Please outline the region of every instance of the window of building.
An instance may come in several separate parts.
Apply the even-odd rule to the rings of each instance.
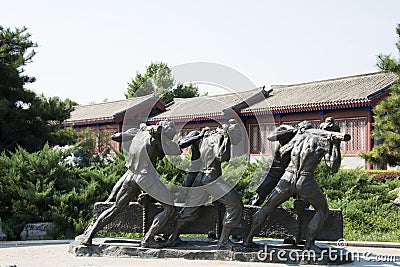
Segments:
[[[340,127],[342,132],[346,133],[351,135],[351,140],[347,142],[342,142],[341,146],[343,153],[357,154],[362,151],[366,151],[367,133],[367,118],[352,118],[350,119],[337,119],[336,121]]]
[[[260,124],[260,133],[261,137],[260,148],[261,154],[267,155],[271,155],[272,153],[272,142],[267,139],[268,135],[275,130],[275,125],[273,124]]]
[[[346,133],[351,135],[352,139],[348,142],[342,142],[341,144],[342,154],[357,154],[362,151],[366,151],[367,133],[367,118],[350,118],[348,119],[335,119],[336,123],[340,126],[341,132]],[[250,151],[251,154],[256,154],[271,155],[272,151],[272,142],[268,141],[267,137],[275,128],[275,124],[250,124],[249,127]],[[316,120],[311,120],[311,122],[317,130],[321,122],[322,121]],[[290,121],[281,123],[288,125],[295,126],[301,121]]]
[[[259,154],[260,152],[260,132],[259,125],[257,124],[250,124],[249,126],[249,130],[250,148],[250,153],[253,154]]]
[[[250,124],[249,127],[250,150],[251,155],[252,154],[257,154],[270,155],[272,151],[272,142],[268,140],[267,141],[267,137],[275,128],[275,124],[271,123],[265,123],[263,124]]]

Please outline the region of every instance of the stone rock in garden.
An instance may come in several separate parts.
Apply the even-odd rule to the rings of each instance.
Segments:
[[[400,196],[396,198],[393,202],[396,206],[400,206]]]
[[[400,206],[400,188],[397,188],[389,192],[392,193],[397,193],[397,197],[394,201],[393,199],[393,203],[397,206]]]
[[[0,217],[0,241],[5,241],[7,239],[7,235],[2,231],[2,222]]]
[[[45,239],[47,236],[47,230],[54,228],[54,224],[52,223],[28,223],[30,224],[26,224],[20,235],[21,239],[21,240],[25,241],[26,240],[36,240]]]

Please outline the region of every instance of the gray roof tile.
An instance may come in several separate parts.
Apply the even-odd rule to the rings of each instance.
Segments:
[[[170,119],[174,120],[179,119],[185,119],[207,117],[205,118],[223,116],[226,110],[239,108],[238,109],[244,108],[258,102],[263,101],[268,93],[263,87],[246,91],[242,92],[217,95],[194,97],[196,98],[175,98],[173,103],[165,109],[166,111],[153,117],[151,120],[156,121],[166,119]]]
[[[137,105],[139,105],[145,101],[148,101],[154,99],[158,99],[151,95],[146,96],[138,97],[116,101],[107,102],[87,105],[80,105],[75,107],[71,114],[70,118],[65,121],[65,123],[86,122],[90,121],[105,120],[109,120],[113,119],[117,115],[122,113],[130,107]]]
[[[242,111],[247,112],[270,111],[277,112],[304,109],[311,109],[323,106],[328,106],[349,105],[363,103],[370,103],[372,99],[387,91],[390,86],[398,79],[397,75],[390,73],[370,73],[366,74],[346,77],[291,85],[273,85],[269,98],[250,107]]]

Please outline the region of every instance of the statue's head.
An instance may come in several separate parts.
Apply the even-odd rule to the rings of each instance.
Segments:
[[[234,119],[230,119],[228,123],[227,131],[230,138],[231,143],[234,145],[235,145],[239,144],[242,138],[242,133],[238,124],[236,120]]]
[[[326,123],[330,123],[333,124],[335,122],[333,117],[327,117],[325,120]]]
[[[164,120],[159,122],[156,124],[157,133],[158,133],[166,137],[171,140],[173,139],[176,134],[176,131],[175,126],[173,122],[168,120]]]
[[[140,123],[139,126],[139,130],[141,131],[145,131],[147,129],[147,125],[144,123]]]
[[[313,124],[309,121],[305,120],[301,122],[297,125],[298,130],[301,132],[303,132],[305,130],[314,128]]]
[[[277,127],[276,127],[274,131],[268,135],[267,139],[270,141],[279,141],[285,143],[287,143],[295,134],[296,133],[295,128],[289,125],[288,125],[283,124]]]

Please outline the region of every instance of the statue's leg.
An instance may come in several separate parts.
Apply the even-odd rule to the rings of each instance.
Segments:
[[[186,206],[183,207],[178,214],[173,230],[173,231],[168,240],[166,246],[175,246],[180,241],[179,236],[183,227],[188,223],[194,222],[198,218],[199,212],[200,207],[204,205],[208,199],[209,195],[207,192],[199,188],[189,188],[192,189],[188,192],[186,200],[184,202]]]
[[[166,246],[174,246],[180,242],[179,236],[183,227],[189,222],[193,222],[198,218],[200,206],[197,207],[186,207],[182,208],[177,217],[172,233],[169,238],[166,244]]]
[[[116,201],[112,207],[102,212],[98,218],[88,230],[86,235],[84,239],[81,243],[84,245],[92,245],[92,240],[96,233],[109,223],[127,206],[134,196],[138,193],[140,189],[136,184],[132,184],[129,179],[126,179],[123,184],[117,195]]]
[[[313,206],[315,210],[315,214],[309,223],[307,229],[307,234],[305,246],[305,250],[313,250],[320,253],[320,249],[315,245],[315,238],[322,228],[328,216],[329,210],[327,201],[325,196],[322,192],[317,183],[313,177],[307,177],[302,184],[298,191],[301,197],[303,197]],[[302,178],[298,181],[301,183]]]
[[[266,203],[262,206],[260,210],[255,213],[252,218],[252,221],[249,233],[244,243],[245,246],[250,247],[254,247],[255,245],[252,240],[257,231],[261,225],[272,213],[280,204],[289,199],[292,193],[289,187],[290,185],[288,181],[281,179],[275,189],[271,193],[268,198]]]
[[[182,183],[182,186],[185,187],[192,187],[194,184],[196,178],[198,174],[198,172],[188,172],[186,177]]]
[[[195,181],[196,175],[197,177],[198,172],[188,172],[187,176],[186,177],[182,183],[182,186],[178,196],[176,200],[176,203],[184,203],[190,190],[193,185]]]
[[[185,197],[187,197],[181,201],[185,204],[178,214],[173,229],[173,231],[168,240],[166,246],[174,246],[180,242],[179,236],[183,227],[188,223],[194,222],[198,218],[199,212],[200,207],[204,205],[208,201],[209,195],[207,191],[203,190],[202,181],[203,173],[193,173],[192,179],[193,177],[192,186],[187,189],[189,189]]]
[[[218,242],[218,248],[222,248],[226,246],[228,247],[233,244],[230,244],[229,236],[234,228],[242,227],[242,220],[243,204],[240,196],[236,190],[232,189],[229,193],[225,195],[218,200],[220,202],[224,205],[226,210],[225,213],[222,232],[220,238]]]
[[[264,202],[266,198],[272,191],[276,186],[279,181],[279,178],[277,179],[273,177],[269,176],[266,176],[264,180],[262,182],[258,187],[256,191],[256,193],[251,202],[251,205],[258,206],[262,205]]]
[[[126,172],[117,182],[114,186],[109,196],[105,202],[111,202],[116,199],[116,197],[122,186],[125,179],[129,176],[129,172]]]
[[[154,236],[164,227],[167,222],[175,213],[175,207],[169,203],[174,203],[173,197],[169,191],[161,181],[156,177],[150,177],[150,176],[146,178],[153,183],[146,185],[146,188],[142,188],[161,203],[163,207],[163,211],[155,216],[152,224],[150,228],[146,234],[143,239],[142,246],[145,247],[159,247],[159,246],[154,239]]]
[[[175,223],[173,230],[165,246],[168,247],[173,247],[177,245],[180,241],[179,236],[182,229],[186,224],[188,222],[182,221],[181,221],[178,219]]]
[[[161,204],[163,205],[163,211],[155,216],[152,224],[149,230],[146,234],[144,238],[143,237],[142,247],[159,247],[160,245],[154,240],[154,236],[163,228],[169,219],[170,218],[174,215],[175,211],[175,207],[170,205],[165,204]]]

